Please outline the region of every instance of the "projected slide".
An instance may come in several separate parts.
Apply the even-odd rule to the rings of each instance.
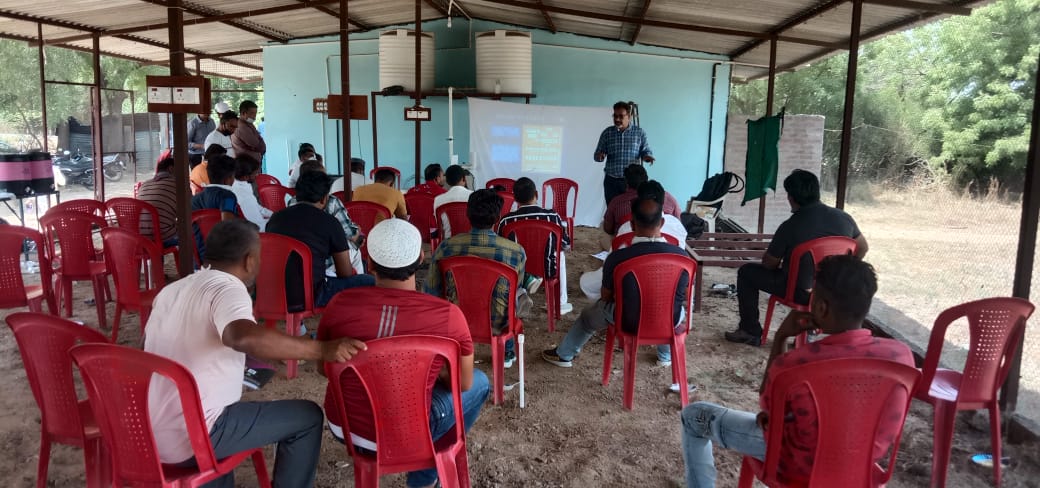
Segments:
[[[523,135],[522,150],[522,172],[554,173],[559,174],[561,170],[563,151],[563,136],[564,128],[560,126],[544,125],[531,125],[525,124],[522,131]]]

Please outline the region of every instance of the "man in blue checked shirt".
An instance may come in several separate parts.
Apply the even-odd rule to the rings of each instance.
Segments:
[[[613,119],[614,125],[603,130],[595,151],[594,158],[596,162],[606,162],[604,169],[604,197],[607,204],[616,196],[626,192],[626,183],[624,177],[624,169],[631,164],[636,163],[647,162],[651,164],[655,161],[645,133],[640,127],[631,125],[631,107],[629,103],[622,101],[613,104]]]

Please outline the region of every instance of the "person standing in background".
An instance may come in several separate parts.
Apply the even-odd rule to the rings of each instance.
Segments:
[[[240,103],[239,110],[240,117],[238,125],[231,137],[235,154],[248,156],[257,161],[262,161],[263,157],[266,152],[266,143],[253,124],[256,120],[258,106],[252,101],[247,100]]]
[[[627,187],[623,172],[631,164],[639,164],[646,162],[652,164],[655,160],[647,139],[646,133],[639,127],[631,124],[632,107],[628,102],[618,101],[613,106],[613,125],[603,130],[594,153],[594,161],[599,162],[605,162],[604,171],[604,195],[605,203],[609,204],[614,197],[625,192]]]
[[[189,164],[192,169],[201,162],[206,148],[205,142],[208,135],[216,129],[216,125],[208,113],[199,113],[196,117],[189,120],[187,128],[188,133],[187,137],[188,141]]]
[[[238,125],[238,116],[234,111],[228,110],[220,115],[220,123],[218,127],[206,137],[204,145],[207,149],[211,144],[218,144],[226,149],[226,154],[231,157],[235,157],[235,153],[232,144],[231,137]]]

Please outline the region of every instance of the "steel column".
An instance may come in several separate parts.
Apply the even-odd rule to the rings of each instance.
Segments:
[[[344,187],[346,196],[350,201],[353,190],[350,172],[350,161],[352,154],[352,141],[350,131],[351,109],[350,98],[350,70],[349,47],[349,31],[348,0],[340,0],[339,23],[340,56],[341,98],[343,118],[340,128],[343,142],[341,159],[345,174]]]
[[[778,36],[774,35],[770,39],[770,50],[768,80],[765,116],[768,117],[773,115],[775,91],[776,63]],[[764,193],[759,199],[759,208],[757,232],[760,234],[764,233],[766,202],[767,194]]]
[[[100,36],[95,32],[92,37],[92,61],[93,81],[91,91],[92,106],[91,110],[92,130],[92,153],[94,169],[94,192],[96,200],[105,201],[103,166],[103,139],[102,135],[103,129],[102,125],[103,121],[102,114],[103,105],[102,98],[102,78],[100,64]]]
[[[192,273],[194,259],[194,241],[191,224],[191,196],[189,192],[189,173],[187,149],[187,114],[172,114],[173,134],[173,153],[175,160],[174,172],[177,191],[176,199],[178,212],[179,274],[184,277]],[[182,0],[169,0],[167,9],[168,17],[170,64],[170,75],[175,76],[182,76],[186,74],[184,62],[184,38]]]
[[[47,108],[46,86],[45,75],[45,58],[42,25],[41,23],[37,23],[38,38],[40,42],[38,49],[39,81],[41,101],[41,120],[43,131],[43,138],[42,145],[44,153],[49,151]]]
[[[855,89],[857,76],[858,58],[858,52],[860,37],[860,29],[862,13],[862,0],[852,0],[853,7],[849,42],[846,85],[838,171],[835,206],[840,209],[844,209],[848,180],[848,171],[851,143],[854,109]]]

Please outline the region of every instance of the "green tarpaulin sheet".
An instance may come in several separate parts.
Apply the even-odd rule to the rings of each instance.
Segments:
[[[749,201],[765,196],[768,189],[776,190],[776,185],[778,169],[778,144],[781,134],[784,114],[780,114],[747,121],[748,131],[748,139],[745,176],[746,184],[742,205]]]

